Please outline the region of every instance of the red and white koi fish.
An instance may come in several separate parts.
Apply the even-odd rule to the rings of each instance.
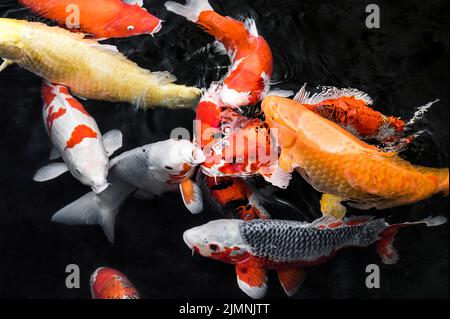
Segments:
[[[162,24],[161,20],[149,13],[146,9],[142,7],[142,1],[101,0],[91,1],[93,0],[18,0],[22,5],[29,8],[34,12],[46,18],[56,21],[60,26],[83,32],[91,35],[97,38],[115,38],[128,37],[143,34],[149,34],[153,35],[161,30]],[[71,16],[79,14],[79,21]],[[70,20],[71,26],[67,25]]]
[[[93,299],[140,299],[140,296],[137,290],[125,275],[114,269],[105,267],[101,267],[96,270],[92,275],[90,281],[91,294]]]
[[[377,251],[385,264],[392,264],[398,261],[398,255],[393,245],[394,237],[398,229],[411,225],[422,224],[429,226],[438,226],[446,223],[447,219],[441,216],[410,223],[389,224],[383,219],[374,220],[368,216],[356,217],[340,221],[326,215],[310,224],[298,221],[272,220],[254,220],[250,221],[234,220],[216,220],[204,225],[187,230],[182,237],[189,248],[205,257],[236,265],[237,279],[239,287],[248,295],[253,298],[261,298],[265,296],[267,289],[267,270],[276,270],[281,284],[288,296],[294,295],[305,278],[303,267],[312,266],[323,263],[334,257],[339,250],[348,247],[366,247],[376,242]]]
[[[205,160],[203,152],[189,141],[184,140],[171,139],[143,146],[124,153],[111,160],[110,170],[108,178],[111,185],[99,195],[91,192],[78,199],[60,210],[52,217],[52,221],[70,225],[89,225],[100,224],[110,242],[114,242],[114,226],[116,217],[123,202],[132,195],[144,199],[150,199],[169,191],[180,190],[184,202],[188,210],[193,214],[200,213],[203,209],[203,202],[200,189],[191,178],[197,166]]]
[[[178,3],[170,1],[165,4],[167,9],[179,15],[183,16],[188,20],[198,24],[208,33],[216,38],[230,58],[231,64],[229,71],[222,82],[221,89],[219,93],[220,99],[227,107],[236,108],[257,104],[269,90],[269,85],[273,70],[272,52],[268,44],[264,38],[259,35],[254,21],[250,19],[244,23],[231,18],[222,16],[215,12],[207,0],[187,0],[186,5],[182,5]]]
[[[104,191],[108,186],[107,178],[109,167],[109,161],[108,157],[122,146],[122,135],[120,131],[113,130],[102,136],[95,120],[85,109],[70,93],[67,87],[60,85],[55,85],[45,82],[42,87],[43,113],[44,124],[48,134],[54,146],[50,156],[51,160],[61,157],[65,163],[53,163],[38,170],[33,179],[39,182],[48,181],[68,171],[83,184],[89,186],[97,193]]]

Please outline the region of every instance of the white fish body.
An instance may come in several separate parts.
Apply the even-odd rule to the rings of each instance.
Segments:
[[[172,191],[180,188],[186,206],[193,213],[201,212],[203,206],[200,189],[190,178],[194,171],[195,167],[205,161],[205,154],[190,141],[171,139],[140,147],[124,153],[111,160],[109,179],[110,185],[105,191],[97,195],[93,192],[89,193],[60,210],[52,217],[52,221],[70,225],[87,224],[101,224],[109,241],[114,242],[114,224],[121,205],[132,193],[139,197],[149,199],[156,195],[160,195],[168,191]]]

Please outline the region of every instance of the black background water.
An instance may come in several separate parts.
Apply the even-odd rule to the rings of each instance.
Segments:
[[[0,74],[0,298],[89,298],[89,276],[98,266],[110,266],[126,273],[145,298],[212,298],[245,297],[237,286],[233,267],[197,256],[192,257],[181,237],[184,230],[221,216],[208,211],[199,216],[191,216],[184,207],[178,194],[171,194],[152,201],[129,200],[121,210],[116,226],[116,244],[109,245],[99,227],[73,227],[51,224],[52,213],[89,191],[68,175],[44,184],[34,183],[31,178],[36,170],[46,163],[51,146],[41,118],[40,78],[14,65]],[[259,32],[267,39],[274,53],[275,79],[283,82],[282,87],[297,89],[304,83],[357,87],[374,97],[377,110],[410,119],[415,108],[437,98],[441,99],[415,128],[427,128],[429,133],[418,139],[403,156],[417,164],[444,167],[448,166],[448,1],[376,1],[381,9],[381,29],[365,28],[365,6],[373,1],[348,0],[344,1],[293,0],[263,1],[228,0],[211,2],[218,12],[237,18],[252,17],[256,19]],[[384,266],[372,246],[366,249],[347,249],[327,264],[309,269],[307,279],[295,298],[448,298],[448,226],[430,229],[421,226],[402,230],[395,240],[401,259],[396,265]],[[171,71],[177,75],[180,82],[203,87],[223,74],[227,59],[203,49],[213,39],[189,22],[165,11],[163,1],[144,1],[150,11],[166,21],[162,32],[154,38],[146,36],[110,41],[129,57],[145,68]],[[189,111],[139,111],[130,105],[88,101],[83,103],[97,120],[101,130],[121,129],[125,138],[123,150],[167,138],[174,127],[191,127],[194,114]],[[436,197],[411,206],[388,210],[380,214],[396,221],[413,220],[431,215],[447,214],[449,199]],[[304,212],[289,218],[308,219],[318,215],[318,194],[297,176],[290,188],[278,195],[296,204]],[[381,266],[381,289],[370,290],[365,287],[365,266],[373,263]],[[32,19],[32,15],[13,1],[1,0],[0,16]],[[81,288],[69,290],[65,285],[65,266],[76,263],[81,269]],[[268,297],[284,299],[284,294],[272,273]],[[274,217],[286,217],[274,211]]]

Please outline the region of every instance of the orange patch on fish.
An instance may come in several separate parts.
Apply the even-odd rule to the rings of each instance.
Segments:
[[[56,98],[56,94],[54,93],[53,92],[53,88],[52,86],[48,84],[44,84],[42,87],[41,92],[42,98],[44,102],[45,106],[45,108],[48,108],[53,100]]]
[[[78,125],[73,131],[70,139],[67,141],[66,148],[72,148],[80,143],[86,138],[97,138],[97,133],[88,126],[86,125]]]
[[[186,204],[189,204],[193,202],[195,198],[194,196],[195,194],[194,185],[192,181],[190,180],[184,181],[186,182],[181,183],[181,189],[183,194],[183,198]]]
[[[47,118],[47,128],[50,133],[51,131],[53,126],[53,122],[57,119],[64,115],[66,113],[66,109],[64,108],[60,108],[57,112],[53,112],[54,107],[52,106],[51,106],[48,113],[49,113],[48,117]]]
[[[266,270],[258,268],[255,268],[249,267],[245,265],[241,265],[237,264],[236,267],[236,272],[239,280],[246,283],[249,287],[263,287],[266,283],[267,280],[266,275],[267,274]]]

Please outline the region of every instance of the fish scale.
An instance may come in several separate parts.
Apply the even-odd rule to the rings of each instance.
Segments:
[[[303,222],[278,220],[252,220],[240,224],[240,231],[245,243],[250,246],[253,256],[268,259],[271,261],[284,263],[289,262],[308,261],[312,262],[323,256],[328,256],[337,250],[349,246],[359,246],[364,247],[374,242],[378,239],[377,235],[386,228],[386,223],[382,220],[378,220],[372,221],[366,224],[351,226],[344,226],[337,228],[326,228],[322,229],[314,227],[308,227],[309,225]]]

